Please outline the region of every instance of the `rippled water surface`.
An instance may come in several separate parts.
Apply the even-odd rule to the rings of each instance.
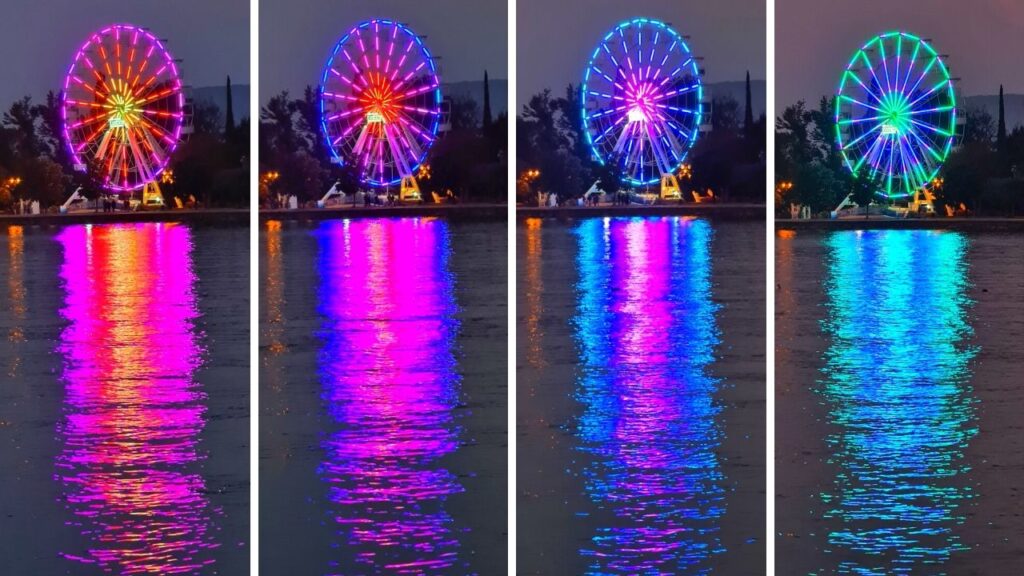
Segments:
[[[261,229],[261,526],[261,570],[275,574],[500,574],[505,568],[507,336],[506,229],[504,223],[462,224],[436,218],[337,220],[310,225],[269,222]]]
[[[528,218],[519,225],[518,356],[518,567],[525,574],[654,574],[757,573],[764,562],[764,295],[764,224],[707,221],[688,218],[610,218],[564,222]]]
[[[849,231],[821,234],[782,232],[777,238],[777,484],[778,568],[780,574],[1006,574],[1018,572],[1021,565],[1019,488],[1022,468],[1019,414],[1024,404],[1020,388],[1018,341],[1024,324],[1022,238],[1012,235],[968,235],[950,231]]]
[[[0,394],[0,540],[6,574],[243,574],[248,567],[248,301],[247,232],[242,228],[195,228],[182,224],[119,224],[46,228],[11,226],[3,231],[0,269],[5,270],[8,308],[0,310],[0,324],[6,337],[0,347],[5,372]]]

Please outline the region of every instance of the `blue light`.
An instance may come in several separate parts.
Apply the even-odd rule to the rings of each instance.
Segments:
[[[969,344],[973,332],[968,322],[967,239],[959,233],[924,231],[835,232],[826,239],[828,275],[825,282],[827,319],[822,324],[829,341],[819,390],[826,404],[832,432],[827,436],[836,481],[819,496],[826,507],[829,548],[843,574],[908,574],[926,570],[925,565],[941,565],[966,547],[957,530],[965,519],[964,503],[974,495],[965,475],[970,465],[963,452],[976,431],[970,364],[977,351]]]

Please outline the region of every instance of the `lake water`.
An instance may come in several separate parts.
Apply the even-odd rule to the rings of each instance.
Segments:
[[[777,574],[1014,574],[1024,566],[1024,501],[1020,493],[1024,471],[1024,439],[1020,417],[1024,409],[1024,389],[1020,385],[1020,344],[1024,339],[1024,238],[1018,234],[967,234],[951,231],[847,231],[828,233],[782,231],[776,240],[777,536]]]
[[[261,570],[268,574],[504,574],[507,533],[507,229],[504,222],[464,223],[435,218],[337,219],[316,223],[266,222],[260,229],[260,389],[261,399],[260,460]]]
[[[521,574],[752,574],[762,572],[765,560],[765,295],[765,230],[763,222],[733,222],[678,217],[600,218],[563,221],[532,218],[518,223],[517,354],[517,463],[518,567]]]
[[[4,306],[0,306],[0,364],[0,551],[5,574],[244,574],[248,572],[249,304],[248,231],[243,227],[194,227],[183,224],[143,224],[74,225],[65,227],[9,226],[0,229],[0,265]]]

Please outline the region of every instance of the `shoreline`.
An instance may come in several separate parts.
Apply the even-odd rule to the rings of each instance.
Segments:
[[[403,217],[442,217],[454,220],[494,221],[507,219],[507,204],[425,204],[418,205],[377,206],[373,207],[349,206],[325,208],[275,209],[261,209],[258,214],[260,222],[273,221],[314,221],[351,218],[355,219],[372,218]]]
[[[0,215],[0,225],[15,225],[20,226],[35,225],[54,226],[82,224],[134,223],[141,222],[178,222],[208,224],[248,224],[251,210],[244,208],[228,209],[178,210],[144,211],[140,212],[80,212],[65,214],[14,215],[6,214]]]
[[[830,220],[826,219],[794,220],[775,219],[775,230],[804,231],[882,230],[954,230],[970,232],[1024,232],[1024,218],[997,217],[938,218],[908,219],[884,218]]]
[[[618,206],[577,206],[555,207],[516,207],[517,219],[532,218],[551,218],[562,219],[625,216],[703,216],[721,219],[735,219],[739,220],[762,219],[766,217],[766,205],[751,203],[718,203],[713,204],[673,204],[642,206],[638,205]]]

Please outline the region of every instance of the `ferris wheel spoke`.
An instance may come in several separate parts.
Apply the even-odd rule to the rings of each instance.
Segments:
[[[169,148],[173,147],[176,143],[175,136],[163,126],[145,117],[140,117],[141,122],[146,128],[155,133],[167,144]]]
[[[598,68],[596,66],[592,66],[591,69],[593,70],[603,77],[611,83],[615,84],[615,80],[614,80]]]
[[[866,52],[862,49],[859,53],[863,60],[865,64],[866,68],[871,75],[875,86],[881,87],[882,82],[877,75],[874,64],[868,57]],[[864,88],[869,92],[873,93],[876,91],[873,89]]]
[[[880,58],[886,83],[886,91],[891,93],[892,89],[887,61],[888,60],[885,49],[885,43],[884,39],[879,41]]]
[[[909,105],[911,107],[916,105],[927,98],[929,98],[934,94],[940,89],[949,86],[949,80],[944,79],[941,80],[929,90],[923,93],[913,100]]]
[[[933,114],[939,112],[948,112],[954,110],[955,107],[951,105],[947,105],[945,106],[940,106],[928,109],[920,110],[916,110],[909,112],[909,115],[914,116],[926,114]]]
[[[913,125],[919,126],[934,133],[947,137],[951,137],[953,134],[950,132],[937,127],[931,124],[916,119],[910,118]]]
[[[918,55],[920,50],[921,44],[920,42],[916,42],[912,53],[908,61],[906,73],[903,79],[902,87],[900,87],[899,76],[900,78],[899,70],[897,76],[897,90],[905,92],[910,80],[913,71],[918,60]]]
[[[880,105],[882,104],[881,99],[875,92],[866,85],[864,83],[858,75],[849,70],[844,73],[848,77],[853,78],[863,89],[865,94],[871,97],[876,102]]]
[[[928,139],[919,134],[916,128],[911,124],[909,132],[914,139],[934,158],[936,162],[942,162],[943,158],[941,154],[931,146]]]
[[[868,116],[854,119],[853,118],[840,120],[838,123],[840,125],[847,125],[858,124],[868,122],[875,122],[883,119],[883,116]]]
[[[133,161],[139,175],[144,182],[152,179],[152,174],[148,169],[148,165],[143,158],[143,155],[135,138],[134,134],[134,130],[126,130],[127,133],[129,148],[132,154]]]
[[[876,131],[880,131],[882,127],[881,122],[869,130],[865,132],[850,142],[844,145],[841,149],[845,150],[854,146],[869,136]]]
[[[841,101],[842,100],[868,108],[877,112],[882,113],[881,109],[875,106],[865,103],[847,95],[842,95],[839,97]]]
[[[918,78],[913,87],[905,93],[912,94],[917,91],[918,88],[921,84],[928,76],[932,69],[938,61],[938,57],[936,56],[930,60],[928,65],[923,69],[921,74]]]

